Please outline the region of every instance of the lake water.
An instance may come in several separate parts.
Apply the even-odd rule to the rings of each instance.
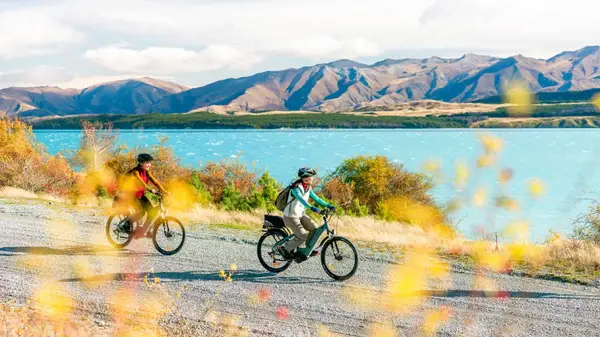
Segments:
[[[258,171],[267,170],[283,184],[292,180],[299,167],[308,166],[317,168],[321,174],[330,172],[345,159],[357,155],[384,155],[411,171],[422,171],[425,161],[436,159],[442,163],[442,172],[447,181],[438,184],[434,192],[435,198],[442,203],[459,196],[472,194],[473,189],[486,188],[490,200],[501,191],[497,173],[503,168],[512,168],[514,177],[502,192],[518,200],[521,207],[517,212],[498,211],[491,202],[480,208],[469,205],[453,216],[461,231],[469,237],[475,237],[482,228],[490,232],[499,231],[512,221],[524,220],[529,222],[532,240],[540,242],[547,238],[551,229],[556,232],[566,234],[571,232],[572,219],[587,209],[588,202],[580,200],[591,196],[591,192],[600,190],[600,131],[583,129],[550,129],[468,130],[230,130],[201,131],[189,130],[166,131],[162,130],[120,131],[118,143],[131,147],[147,148],[159,142],[159,137],[168,137],[168,143],[185,164],[197,167],[206,162],[238,157],[247,164],[255,166]],[[35,131],[37,139],[46,145],[50,153],[76,149],[79,145],[81,135],[79,131]],[[483,152],[478,136],[484,133],[490,133],[504,140],[504,146],[498,165],[478,170],[474,162]],[[465,190],[457,190],[452,183],[456,162],[466,162],[473,174]],[[529,194],[528,182],[535,178],[542,180],[546,186],[546,194],[537,200]]]

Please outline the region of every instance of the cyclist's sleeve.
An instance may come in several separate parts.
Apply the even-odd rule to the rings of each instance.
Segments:
[[[320,198],[314,193],[312,189],[310,189],[310,198],[314,200],[316,202],[323,207],[325,207],[329,206],[329,204]]]
[[[295,188],[294,187],[291,191],[292,196],[298,200],[305,208],[311,208],[311,205],[307,203],[307,201],[302,198],[298,193],[299,189],[299,187]]]
[[[155,179],[153,175],[148,171],[147,173],[149,181],[151,181],[153,184],[159,188],[159,190],[164,192],[166,191],[163,187],[158,181],[159,180]]]

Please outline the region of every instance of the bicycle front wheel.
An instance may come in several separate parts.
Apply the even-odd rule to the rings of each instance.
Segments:
[[[358,267],[358,254],[353,244],[347,239],[343,237],[334,237],[325,243],[321,253],[321,259],[322,265],[326,273],[335,280],[343,281],[348,279],[354,275]]]
[[[179,252],[184,245],[186,233],[183,224],[177,219],[173,217],[167,217],[158,220],[155,224],[153,231],[153,243],[158,252],[164,255],[173,255]]]

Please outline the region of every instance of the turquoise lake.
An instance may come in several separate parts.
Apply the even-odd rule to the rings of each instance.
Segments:
[[[254,167],[257,172],[267,170],[283,184],[292,180],[299,167],[310,166],[318,169],[320,176],[330,172],[345,159],[357,155],[384,155],[411,171],[423,171],[423,164],[430,159],[441,161],[444,179],[435,187],[434,196],[440,202],[446,202],[460,196],[471,195],[475,189],[486,188],[488,196],[487,205],[479,208],[469,204],[452,217],[458,227],[467,237],[477,237],[482,228],[489,232],[501,231],[511,221],[524,220],[530,224],[532,240],[538,242],[546,240],[550,230],[564,234],[572,232],[572,220],[587,209],[589,202],[583,199],[595,197],[600,185],[600,131],[588,129],[540,129],[466,130],[209,130],[169,130],[119,131],[118,143],[130,147],[148,148],[158,143],[160,137],[169,137],[167,142],[184,164],[196,167],[208,161],[217,161],[238,156],[241,161]],[[75,149],[80,145],[81,131],[35,131],[36,139],[45,144],[51,154]],[[483,151],[478,136],[485,133],[494,135],[504,140],[504,147],[495,166],[480,169],[474,164]],[[493,198],[500,193],[499,173],[502,168],[512,168],[514,175],[502,193],[518,200],[520,207],[515,213],[494,208]],[[473,172],[468,184],[463,190],[457,190],[452,183],[457,162],[465,162]],[[535,178],[543,180],[547,192],[538,200],[529,194],[528,182]]]

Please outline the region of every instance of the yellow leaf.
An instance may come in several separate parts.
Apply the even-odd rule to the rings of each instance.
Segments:
[[[238,269],[237,265],[235,264],[231,264],[230,266],[230,270],[233,271],[237,271]]]
[[[431,159],[424,163],[424,170],[427,172],[431,172],[436,173],[434,172],[439,172],[441,168],[441,163],[439,160]]]
[[[531,195],[537,198],[541,197],[545,192],[545,187],[544,183],[540,180],[538,179],[533,179],[529,184],[529,191]]]
[[[432,277],[438,279],[444,279],[449,277],[450,273],[450,268],[448,264],[448,263],[435,259],[430,263],[429,270]]]
[[[517,201],[509,197],[503,196],[502,197],[498,197],[496,200],[496,206],[502,208],[503,208],[508,211],[515,211],[519,210],[519,205]]]
[[[504,184],[511,180],[513,176],[513,172],[510,168],[506,168],[502,170],[500,174],[500,182]]]
[[[477,257],[477,262],[479,266],[484,268],[498,272],[505,271],[509,262],[508,256],[501,252],[493,251],[486,250],[481,252]]]
[[[485,152],[491,154],[495,153],[500,152],[503,147],[503,140],[497,137],[490,135],[484,135],[480,137],[480,140],[484,148]]]
[[[483,188],[479,188],[474,193],[472,202],[474,206],[478,207],[482,207],[486,204],[487,200],[487,193],[485,189]]]
[[[523,221],[518,221],[510,224],[505,228],[504,233],[507,236],[517,241],[528,241],[529,237],[529,226],[527,222]]]
[[[513,243],[514,244],[509,244],[508,243],[507,248],[509,252],[511,260],[516,261],[525,261],[527,257],[528,253],[528,249],[527,245],[523,244]]]
[[[464,187],[469,179],[470,173],[469,169],[465,163],[460,162],[456,164],[455,169],[456,176],[455,177],[455,185],[458,187]]]
[[[600,110],[600,92],[599,94],[595,94],[592,99],[592,102],[595,107],[599,110]]]
[[[495,158],[492,156],[487,154],[480,156],[477,160],[477,167],[481,168],[490,166],[495,162]]]
[[[423,331],[425,335],[430,335],[435,334],[441,325],[448,321],[450,314],[450,310],[444,306],[443,308],[427,313],[423,325]]]
[[[532,104],[534,100],[534,96],[529,89],[527,85],[521,82],[515,81],[508,84],[505,89],[504,96],[504,102],[510,104],[508,111],[510,115],[517,116],[527,115],[531,114],[532,110]]]
[[[389,322],[383,323],[374,322],[370,324],[369,331],[369,336],[372,337],[393,337],[397,336],[395,327],[390,323]]]
[[[424,300],[423,295],[421,292],[427,285],[427,277],[426,270],[423,266],[426,262],[425,258],[419,254],[409,252],[406,257],[405,264],[398,266],[394,266],[388,276],[386,290],[389,296],[385,298],[385,303],[389,310],[396,313],[407,313],[411,311]]]
[[[37,308],[52,318],[60,318],[70,313],[73,308],[73,301],[59,284],[51,283],[46,283],[37,289],[34,295],[34,301]]]
[[[379,302],[379,293],[368,289],[360,288],[349,287],[345,287],[342,291],[342,295],[351,303],[356,306],[363,309],[376,309],[380,303]]]

